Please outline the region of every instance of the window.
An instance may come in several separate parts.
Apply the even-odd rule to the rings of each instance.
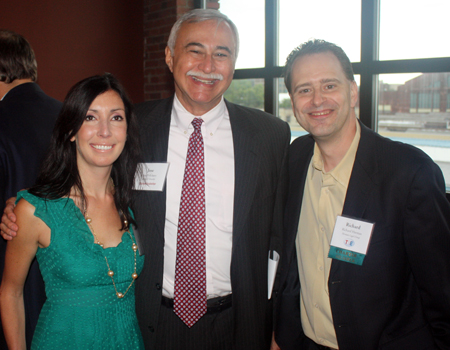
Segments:
[[[342,47],[352,62],[360,62],[361,22],[361,0],[346,0],[345,2],[333,0],[310,1],[294,0],[279,0],[279,64],[284,65],[286,58],[295,47],[311,38],[322,39],[332,42]],[[341,20],[335,16],[338,13],[345,15],[345,20]]]
[[[239,80],[233,80],[231,85],[224,95],[226,99],[234,103],[243,105],[249,107],[264,110],[264,79],[241,79]]]
[[[238,59],[236,63],[236,69],[249,68],[255,68],[264,67],[265,63],[264,59],[265,45],[265,12],[264,1],[258,0],[222,0],[220,4],[220,11],[227,15],[235,24],[239,31],[240,46]]]
[[[290,123],[294,137],[301,131],[288,107],[289,103],[281,78],[286,55],[296,46],[311,38],[317,38],[336,43],[344,49],[353,63],[354,72],[359,78],[359,109],[357,113],[363,123],[384,136],[412,144],[424,150],[440,165],[446,181],[447,191],[450,190],[450,46],[446,45],[447,15],[450,10],[450,2],[445,0],[348,0],[339,2],[332,0],[307,1],[303,0],[254,0],[243,1],[231,0],[220,0],[220,10],[229,16],[239,27],[241,39],[240,60],[244,55],[251,58],[252,64],[238,64],[234,77],[236,81],[243,79],[248,81],[253,80],[254,85],[264,89],[263,97],[264,111],[278,115]],[[256,43],[263,39],[265,43],[254,46],[245,43],[246,36]],[[264,15],[264,25],[259,24]],[[251,51],[245,54],[246,47]],[[243,15],[243,19],[236,19]]]
[[[426,153],[440,166],[445,178],[447,190],[450,190],[450,73],[446,72],[438,73],[412,74],[383,74],[378,76],[378,120],[377,129],[380,134],[395,140],[411,144],[421,149]]]
[[[446,57],[450,56],[450,46],[441,43],[441,40],[445,40],[445,36],[448,31],[448,12],[450,9],[450,3],[446,0],[410,0],[406,1],[400,0],[380,0],[380,60],[389,60],[438,57]]]

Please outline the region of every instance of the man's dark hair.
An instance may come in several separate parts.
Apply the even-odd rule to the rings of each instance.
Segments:
[[[111,177],[115,186],[114,197],[116,207],[124,219],[136,225],[128,210],[131,205],[132,190],[139,154],[139,133],[136,118],[133,111],[133,106],[120,82],[112,75],[108,73],[84,79],[72,87],[65,99],[54,128],[49,150],[43,164],[35,186],[28,191],[37,196],[48,199],[57,199],[69,196],[73,187],[80,193],[83,212],[86,208],[86,202],[80,175],[78,170],[76,144],[70,141],[78,132],[86,118],[89,107],[97,96],[111,90],[117,92],[124,103],[127,126],[127,138],[123,151],[112,166]],[[127,229],[128,225],[123,224],[122,229]]]
[[[297,59],[309,55],[330,52],[337,58],[346,77],[350,82],[354,81],[354,75],[351,63],[348,57],[342,49],[342,48],[332,43],[318,39],[314,39],[306,42],[297,47],[288,55],[284,70],[284,79],[286,87],[289,93],[291,93],[292,73],[292,68]]]
[[[31,46],[25,38],[19,34],[9,30],[0,30],[0,81],[7,83],[10,83],[17,79],[30,79],[33,81],[37,81],[37,64],[34,52]]]

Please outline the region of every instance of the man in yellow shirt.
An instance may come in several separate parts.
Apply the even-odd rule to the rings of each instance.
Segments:
[[[445,196],[445,186],[441,170],[425,153],[411,146],[383,138],[366,127],[356,118],[355,111],[358,92],[349,59],[340,47],[322,40],[312,40],[296,48],[287,59],[285,81],[297,120],[309,134],[294,141],[290,148],[289,164],[290,184],[285,220],[285,238],[281,267],[281,287],[273,348],[290,349],[338,349],[359,350],[392,349],[449,349],[450,343],[450,205]]]

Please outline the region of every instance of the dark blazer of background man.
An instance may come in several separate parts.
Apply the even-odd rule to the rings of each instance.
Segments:
[[[37,66],[33,51],[29,43],[20,35],[10,31],[0,30],[0,100],[0,149],[0,212],[3,212],[4,204],[7,199],[16,195],[19,190],[33,185],[37,175],[40,162],[47,149],[55,121],[61,107],[61,103],[45,94],[35,82],[37,78]],[[39,313],[45,299],[45,292],[42,278],[36,260],[32,264],[24,289],[24,299],[26,311],[26,329],[27,345],[29,348]],[[0,244],[0,279],[3,272],[6,243],[2,238]],[[2,331],[1,333],[0,348],[6,348]]]
[[[232,292],[231,312],[224,323],[221,332],[226,332],[231,345],[225,345],[215,342],[212,328],[207,327],[196,337],[196,325],[182,333],[191,341],[195,337],[193,346],[182,344],[174,347],[184,349],[269,349],[272,330],[272,302],[268,300],[268,252],[273,249],[279,251],[281,247],[282,212],[286,181],[287,150],[290,139],[289,127],[282,121],[261,111],[240,106],[225,101],[229,113],[234,149],[235,179],[233,214],[231,264],[230,269]],[[237,32],[233,40],[234,44],[225,50],[219,39],[212,49],[216,53],[210,54],[210,47],[203,41],[204,35],[214,37],[215,31],[199,33],[206,20],[197,22],[197,15],[219,13],[213,10],[197,10],[195,18],[181,25],[174,52],[166,48],[166,60],[175,78],[176,95],[186,109],[196,115],[202,115],[217,105],[231,82],[237,46]],[[139,235],[145,255],[145,265],[136,285],[136,310],[147,349],[163,349],[154,344],[157,338],[183,339],[181,333],[173,332],[161,334],[160,313],[162,293],[164,259],[166,200],[166,188],[162,192],[152,191],[137,191],[135,212],[139,228]],[[174,97],[168,99],[140,104],[136,109],[141,129],[142,147],[142,162],[167,162],[169,131]],[[192,63],[192,55],[199,56],[198,50],[205,59],[194,67],[198,70],[208,74],[212,71],[210,62],[222,57],[227,49],[233,57],[232,66],[221,72],[224,76],[222,88],[205,101],[198,98],[186,86],[186,66]],[[183,48],[178,41],[181,36],[192,39]],[[213,17],[212,21],[220,23],[223,19]],[[216,33],[221,34],[221,26]]]
[[[427,155],[414,147],[389,140],[375,133],[360,123],[360,139],[345,198],[342,215],[375,223],[374,229],[366,256],[361,266],[333,259],[327,283],[334,327],[339,350],[411,349],[450,349],[450,206],[445,196],[445,184],[440,169]],[[304,69],[303,64],[327,56],[337,58],[327,42],[316,41],[307,43],[293,51],[288,61],[290,71],[286,80],[297,119],[310,130],[310,134],[294,141],[290,147],[289,160],[290,185],[285,218],[285,239],[281,267],[281,288],[275,337],[280,349],[323,349],[304,334],[300,312],[300,294],[302,290],[300,283],[295,240],[298,235],[308,235],[299,225],[307,174],[316,144],[324,150],[330,135],[321,134],[308,114],[321,109],[322,104],[331,104],[326,93],[300,107],[298,94],[316,92],[316,86],[311,87],[305,83],[305,77],[295,70]],[[323,91],[333,90],[336,76],[323,76]],[[344,119],[356,125],[357,121],[352,107]],[[303,55],[294,52],[304,52],[307,47],[309,51]],[[308,66],[309,72],[314,75],[313,67]],[[343,134],[336,131],[331,137]]]

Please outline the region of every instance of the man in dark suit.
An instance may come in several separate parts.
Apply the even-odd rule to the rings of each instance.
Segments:
[[[140,104],[136,109],[141,129],[143,163],[170,163],[164,191],[137,191],[135,208],[139,231],[140,242],[146,256],[144,269],[136,285],[136,309],[147,349],[269,349],[272,329],[272,303],[268,296],[268,264],[270,251],[281,249],[282,211],[286,188],[287,152],[290,136],[288,124],[263,112],[230,103],[222,98],[232,80],[238,48],[238,35],[234,24],[225,16],[214,10],[194,10],[181,17],[173,27],[166,50],[166,63],[175,76],[175,96],[168,99]],[[182,184],[189,138],[194,128],[189,124],[195,118],[203,119],[202,132],[204,144],[206,208],[206,266],[207,312],[192,326],[187,326],[174,312],[173,308],[176,285],[177,232]]]
[[[3,212],[4,205],[7,198],[14,196],[20,190],[33,185],[37,175],[40,162],[48,146],[55,121],[61,107],[61,103],[45,94],[35,82],[37,78],[37,65],[33,51],[29,43],[20,35],[11,31],[0,30],[0,175],[0,212]],[[36,261],[34,261],[24,288],[24,298],[27,318],[26,319],[27,345],[29,348],[39,313],[45,299],[44,285]],[[6,242],[0,239],[0,280],[3,272]],[[6,349],[2,331],[0,337],[0,347]]]
[[[313,349],[367,350],[384,349],[450,349],[450,206],[445,196],[445,186],[441,170],[427,155],[414,147],[384,138],[370,130],[357,120],[354,109],[357,101],[357,89],[349,59],[337,45],[315,39],[296,48],[287,59],[285,81],[297,121],[310,134],[293,141],[289,153],[289,193],[286,206],[284,247],[280,265],[280,293],[277,311],[274,349]]]

